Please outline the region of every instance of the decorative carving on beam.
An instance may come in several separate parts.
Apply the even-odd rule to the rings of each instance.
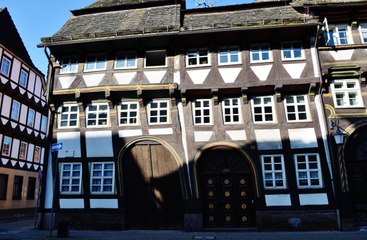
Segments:
[[[218,91],[219,93],[218,89],[212,89],[211,92],[213,96],[214,105],[218,105],[219,100],[218,99]]]

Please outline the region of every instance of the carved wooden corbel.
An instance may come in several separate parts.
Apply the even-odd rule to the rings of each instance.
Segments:
[[[211,91],[213,98],[212,96],[214,104],[214,105],[218,105],[219,100],[218,97],[218,91],[219,93],[218,89],[212,89]]]

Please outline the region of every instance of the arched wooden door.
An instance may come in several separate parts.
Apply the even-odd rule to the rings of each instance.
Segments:
[[[367,193],[366,189],[367,183],[367,127],[363,127],[355,131],[355,133],[349,137],[347,142],[346,142],[344,155],[347,171],[348,179],[348,183],[355,215],[356,220],[361,224],[367,224]]]
[[[123,167],[122,171],[124,176],[124,190],[126,202],[126,227],[132,229],[183,229],[183,202],[178,165],[168,150],[163,146],[154,142],[143,141],[136,144],[126,151],[123,161]]]
[[[223,148],[215,148],[206,151],[199,160],[198,165],[200,194],[203,205],[203,226],[206,228],[243,228],[255,226],[254,201],[254,194],[252,182],[252,175],[249,167],[246,161],[237,149]]]

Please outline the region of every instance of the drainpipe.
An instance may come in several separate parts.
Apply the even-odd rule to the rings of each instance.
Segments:
[[[47,81],[47,88],[45,92],[47,91],[47,105],[49,110],[48,117],[49,122],[46,134],[47,147],[46,148],[44,158],[44,164],[42,182],[41,198],[40,209],[42,212],[39,226],[43,229],[43,221],[45,210],[46,193],[47,179],[47,171],[49,167],[52,167],[52,157],[50,163],[50,156],[49,158],[50,151],[50,147],[52,143],[53,135],[53,129],[56,110],[49,105],[53,103],[52,95],[54,80],[55,69],[58,67],[53,65],[50,54],[47,51],[47,47],[44,47],[44,51],[48,60],[47,79],[50,81]],[[53,202],[52,207],[53,209]]]
[[[314,46],[317,54],[317,58],[319,69],[320,74],[319,78],[319,82],[320,86],[318,90],[318,95],[320,100],[318,101],[321,106],[319,106],[319,110],[321,114],[319,116],[320,124],[323,123],[321,126],[322,138],[324,143],[325,149],[325,153],[328,166],[330,175],[332,191],[336,207],[337,220],[338,230],[342,230],[342,226],[339,206],[339,202],[337,197],[335,183],[334,175],[335,169],[334,171],[335,158],[334,154],[329,149],[333,149],[331,145],[330,134],[328,126],[328,123],[324,106],[325,106],[324,100],[322,96],[322,88],[323,84],[322,75],[322,71],[320,62],[320,58],[317,48],[318,38],[320,34],[321,30],[321,22],[317,27],[317,31],[316,38]]]

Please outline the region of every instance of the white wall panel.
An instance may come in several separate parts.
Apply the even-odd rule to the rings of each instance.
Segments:
[[[299,197],[300,204],[301,206],[306,205],[327,205],[329,204],[327,194],[325,193],[317,193],[313,194],[300,194]]]
[[[39,112],[36,112],[35,120],[35,124],[34,127],[36,130],[40,130],[41,115]]]
[[[10,115],[10,111],[11,103],[12,99],[8,96],[4,94],[1,108],[1,115],[5,117],[8,117],[8,119]]]
[[[25,125],[26,125],[27,119],[28,107],[24,104],[22,104],[21,107],[19,122]]]
[[[34,146],[33,144],[29,143],[28,146],[27,157],[27,161],[32,162],[33,162]]]
[[[21,62],[15,58],[14,57],[12,65],[12,69],[10,77],[11,80],[18,83],[19,79],[21,64]]]
[[[282,149],[282,146],[280,133],[279,129],[265,129],[263,130],[255,130],[256,141],[257,143],[257,148],[260,150],[281,149]]]
[[[42,85],[41,79],[37,74],[36,80],[34,94],[38,97],[42,96],[41,95]]]
[[[14,138],[12,142],[11,155],[12,158],[16,158],[17,159],[19,155],[19,150],[20,140]]]
[[[36,76],[34,72],[32,71],[31,70],[29,74],[28,85],[27,90],[31,92],[32,94],[34,90],[34,88]]]
[[[87,157],[113,157],[112,136],[112,131],[87,131],[86,134],[86,139]]]
[[[73,152],[73,156],[76,157],[81,157],[80,135],[80,132],[58,132],[57,135],[57,142],[63,144],[63,147],[61,151],[58,151],[58,156],[59,158],[63,158],[68,157],[67,152]]]
[[[84,199],[61,199],[59,200],[60,208],[63,209],[80,209],[84,208]]]
[[[117,199],[90,199],[90,208],[100,208],[117,209],[118,207],[118,203]]]
[[[265,198],[266,206],[291,206],[291,199],[289,194],[275,194],[273,195],[265,195]]]
[[[317,148],[318,146],[316,134],[314,128],[302,128],[300,129],[288,129],[289,139],[291,144],[291,148],[293,149],[306,148]]]

